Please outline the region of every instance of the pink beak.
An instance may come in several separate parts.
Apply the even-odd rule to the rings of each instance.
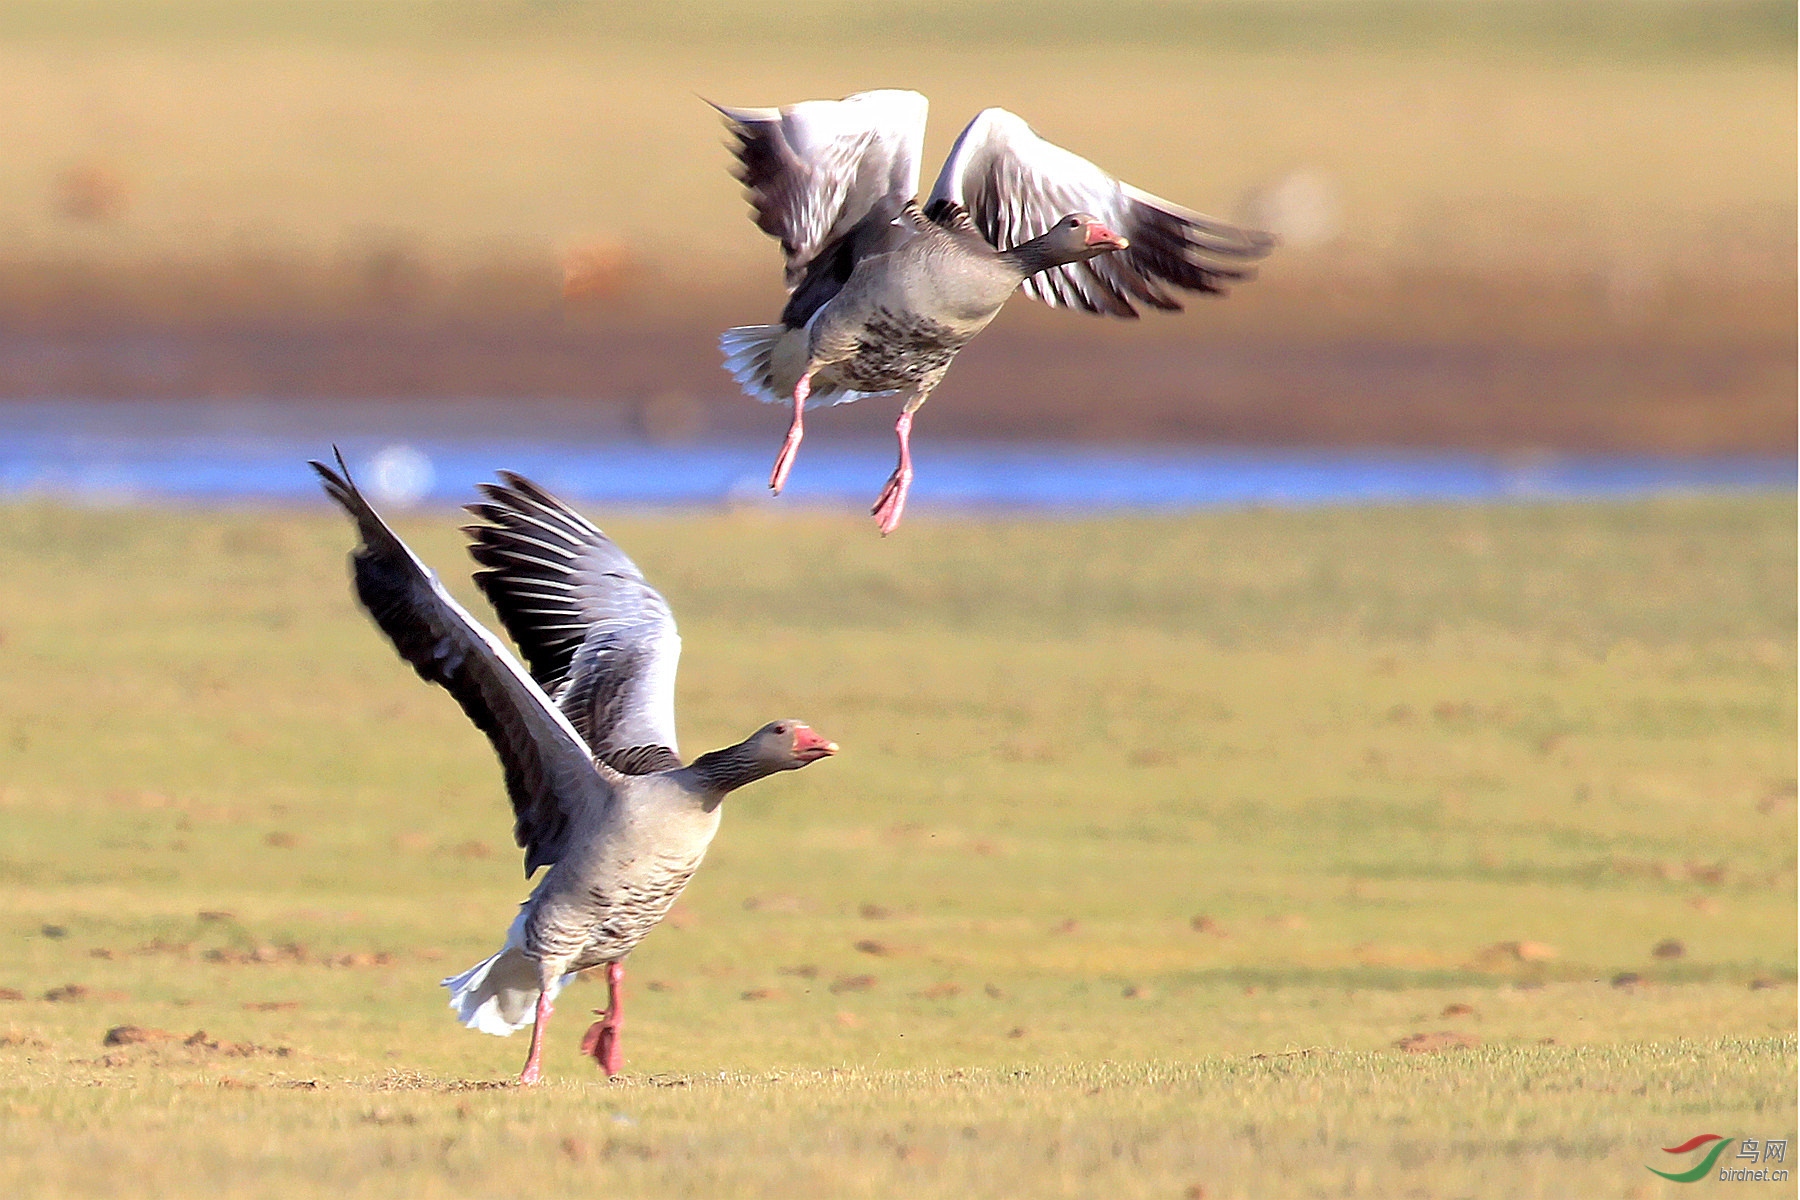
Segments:
[[[835,754],[839,751],[837,744],[821,737],[807,725],[797,723],[794,728],[794,754],[808,763]]]
[[[1116,233],[1098,221],[1092,221],[1087,225],[1085,233],[1085,244],[1089,246],[1103,245],[1115,250],[1121,250],[1129,247],[1129,240]]]

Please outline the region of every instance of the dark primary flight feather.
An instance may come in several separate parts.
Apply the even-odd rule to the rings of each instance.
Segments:
[[[623,773],[638,774],[679,766],[674,723],[674,680],[681,644],[669,606],[627,555],[596,526],[526,478],[502,470],[499,484],[480,485],[486,500],[467,509],[487,523],[463,527],[473,540],[468,551],[485,568],[474,576],[531,667],[534,678],[561,709],[596,756]]]
[[[444,687],[491,742],[501,763],[515,814],[515,841],[526,850],[526,875],[561,858],[573,816],[587,807],[608,804],[612,792],[576,731],[505,649],[450,596],[437,579],[384,522],[357,489],[340,454],[337,472],[317,461],[311,462],[327,492],[356,523],[362,543],[352,554],[355,589],[362,604],[399,653],[427,681]]]

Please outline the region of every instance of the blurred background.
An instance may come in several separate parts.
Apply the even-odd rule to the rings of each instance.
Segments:
[[[964,122],[983,106],[1001,105],[1130,182],[1212,214],[1276,230],[1285,241],[1257,281],[1177,315],[1117,323],[1016,302],[964,356],[920,421],[923,452],[959,441],[1460,452],[1540,462],[1554,455],[1791,457],[1795,444],[1795,7],[1783,0],[1125,0],[1115,3],[608,3],[580,0],[5,0],[0,28],[0,391],[12,450],[0,464],[0,488],[48,487],[86,470],[127,490],[144,472],[130,463],[79,467],[67,437],[259,436],[274,458],[332,435],[375,451],[403,436],[597,444],[755,444],[755,475],[785,418],[740,395],[717,361],[719,330],[773,319],[782,301],[777,247],[748,221],[718,118],[702,100],[765,106],[877,87],[915,87],[932,99],[926,182]],[[894,413],[880,401],[837,410],[809,426],[809,456],[840,438],[869,447],[875,485]],[[741,483],[737,459],[706,476]]]

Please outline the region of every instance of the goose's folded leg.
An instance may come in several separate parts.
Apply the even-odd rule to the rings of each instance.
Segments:
[[[774,494],[779,495],[784,486],[804,436],[803,420],[806,401],[810,393],[810,374],[801,376],[794,390],[794,411],[789,429],[772,471],[769,486]]]
[[[530,1085],[538,1083],[541,1077],[541,1058],[545,1027],[552,1010],[549,991],[541,991],[538,997],[527,1060],[519,1078],[521,1084]]]
[[[581,1044],[581,1052],[594,1058],[609,1079],[617,1076],[622,1068],[622,1048],[620,1034],[622,1027],[622,980],[624,972],[622,964],[615,962],[607,966],[608,996],[608,1009],[593,1011],[604,1018],[590,1026]]]
[[[912,417],[911,412],[902,412],[896,424],[899,447],[898,463],[871,511],[877,520],[880,533],[884,536],[891,534],[901,521],[913,473],[910,457],[909,438]]]

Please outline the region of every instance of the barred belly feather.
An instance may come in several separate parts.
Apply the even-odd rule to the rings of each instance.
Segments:
[[[835,367],[836,374],[857,389],[868,390],[898,388],[935,379],[947,371],[954,356],[970,337],[947,324],[916,314],[894,312],[880,307],[867,319],[857,337],[853,356]]]
[[[590,895],[597,918],[590,927],[585,944],[575,959],[574,969],[579,970],[622,959],[666,916],[699,865],[697,861],[683,870],[661,873],[645,880],[641,885],[625,885],[593,890]]]

